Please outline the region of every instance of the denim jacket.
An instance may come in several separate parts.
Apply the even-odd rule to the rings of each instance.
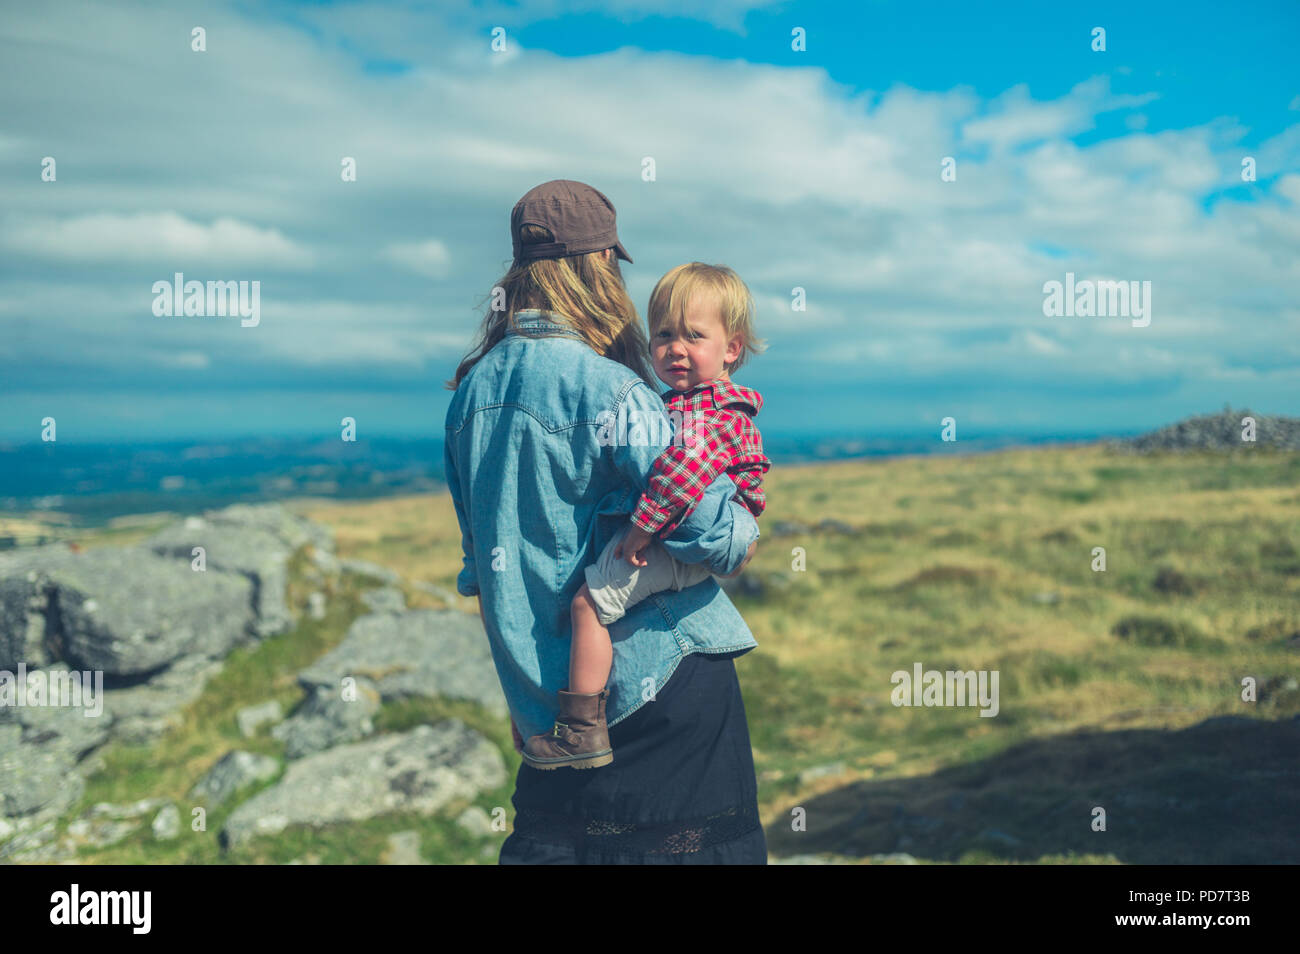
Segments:
[[[568,686],[571,633],[570,604],[584,580],[584,571],[629,517],[671,432],[662,399],[630,369],[593,351],[576,333],[537,308],[515,312],[515,327],[468,372],[453,396],[446,417],[445,472],[462,535],[463,567],[456,580],[459,594],[480,597],[491,651],[510,712],[523,738],[550,730],[559,711],[556,691]],[[632,608],[609,628],[614,653],[606,715],[610,726],[624,720],[662,689],[683,657],[690,653],[739,653],[758,645],[729,598],[711,577],[684,590],[657,593]],[[759,532],[751,513],[733,499],[735,484],[723,473],[711,486],[686,521],[661,543],[683,562],[702,563],[721,576],[736,571]]]

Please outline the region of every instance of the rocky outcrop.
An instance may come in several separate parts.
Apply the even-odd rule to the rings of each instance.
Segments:
[[[458,611],[407,611],[399,575],[373,563],[337,559],[331,532],[275,506],[241,505],[176,522],[139,545],[78,550],[61,544],[0,553],[0,669],[11,675],[24,669],[32,682],[85,671],[99,674],[97,712],[73,705],[0,705],[0,863],[72,861],[79,849],[107,847],[143,829],[159,839],[178,838],[190,807],[155,798],[132,806],[100,805],[61,828],[85,789],[84,779],[104,764],[97,750],[110,740],[147,744],[178,722],[232,649],[282,632],[295,623],[287,598],[290,571],[301,548],[308,559],[301,566],[305,585],[333,593],[338,572],[349,572],[386,585],[362,594],[369,613],[355,621],[341,644],[298,674],[307,697],[285,720],[275,699],[238,710],[235,722],[246,739],[266,732],[284,743],[288,767],[281,779],[234,808],[222,837],[227,847],[292,824],[322,825],[397,811],[433,812],[505,782],[504,760],[492,742],[455,720],[401,734],[375,735],[375,719],[384,701],[414,696],[445,696],[473,700],[500,717],[507,712],[480,620]],[[187,794],[208,808],[227,807],[281,772],[282,759],[235,750],[222,757]],[[402,842],[393,858],[418,858],[413,846]],[[314,619],[325,616],[325,594],[318,591]],[[203,547],[202,570],[195,565],[195,547]]]
[[[418,610],[401,613],[380,613],[363,616],[354,622],[342,644],[299,673],[299,681],[309,692],[323,686],[337,693],[344,677],[356,678],[358,686],[371,685],[384,701],[411,696],[438,696],[467,699],[478,703],[490,712],[504,716],[507,710],[481,622],[477,617],[451,610]]]
[[[1191,417],[1147,434],[1125,439],[1111,439],[1101,442],[1112,450],[1145,453],[1164,451],[1204,450],[1227,451],[1260,446],[1292,451],[1300,450],[1300,418],[1257,414],[1248,409],[1235,411],[1226,406],[1220,413]],[[1242,420],[1248,416],[1255,421],[1255,442],[1242,441],[1243,427]]]
[[[490,742],[454,718],[433,726],[421,725],[408,732],[388,734],[357,743],[338,746],[291,763],[280,781],[239,805],[229,817],[221,833],[226,848],[239,848],[258,836],[277,834],[291,825],[319,826],[350,821],[359,821],[390,813],[436,814],[454,801],[474,798],[479,792],[504,784],[507,772],[500,752]]]

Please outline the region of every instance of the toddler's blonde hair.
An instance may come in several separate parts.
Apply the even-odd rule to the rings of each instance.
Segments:
[[[737,334],[742,335],[742,349],[736,361],[727,363],[724,368],[730,374],[742,366],[750,354],[763,353],[767,344],[754,333],[755,304],[748,288],[735,271],[725,266],[691,262],[674,267],[660,279],[652,292],[647,316],[652,348],[654,337],[663,326],[677,331],[684,325],[687,304],[699,293],[718,303],[727,340]]]

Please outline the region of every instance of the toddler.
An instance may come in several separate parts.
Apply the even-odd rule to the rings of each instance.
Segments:
[[[737,485],[736,497],[756,518],[766,506],[761,479],[771,466],[752,418],[762,407],[762,397],[754,390],[732,383],[729,374],[740,366],[749,352],[762,352],[764,345],[753,333],[753,300],[747,288],[732,269],[695,262],[678,266],[661,278],[652,293],[648,316],[651,354],[656,375],[671,389],[663,394],[667,409],[679,413],[682,428],[656,461],[647,486],[627,524],[609,543],[593,565],[586,567],[586,581],[572,603],[572,637],[569,688],[558,692],[560,713],[551,732],[528,738],[523,750],[524,762],[537,769],[600,767],[614,760],[604,713],[613,652],[607,627],[631,607],[655,592],[684,589],[712,575],[703,565],[684,564],[671,557],[656,540],[671,534],[690,513],[714,478],[725,471]]]

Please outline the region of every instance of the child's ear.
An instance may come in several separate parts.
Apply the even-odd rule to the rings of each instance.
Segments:
[[[737,334],[729,340],[724,356],[725,363],[732,363],[737,360],[741,353],[743,346],[743,336]]]

